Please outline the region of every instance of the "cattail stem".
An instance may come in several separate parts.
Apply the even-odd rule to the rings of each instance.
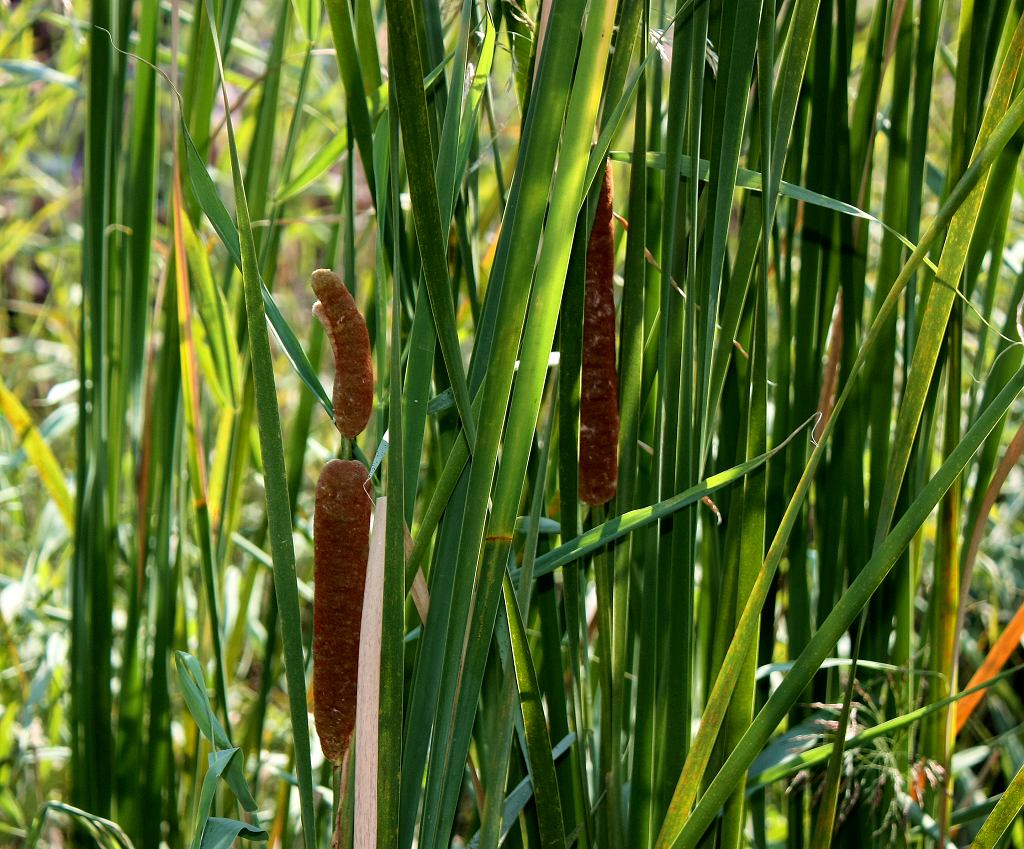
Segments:
[[[355,836],[354,849],[374,849],[377,845],[377,784],[379,741],[380,676],[385,548],[386,498],[380,497],[375,506],[362,610],[361,638],[359,648],[359,676],[357,702],[355,793]]]

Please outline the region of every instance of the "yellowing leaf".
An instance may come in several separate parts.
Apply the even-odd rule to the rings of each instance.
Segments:
[[[74,519],[74,511],[73,502],[57,459],[33,421],[31,416],[15,395],[10,391],[0,379],[0,405],[17,438],[22,444],[26,453],[36,468],[45,487],[59,510],[69,529],[73,529]]]

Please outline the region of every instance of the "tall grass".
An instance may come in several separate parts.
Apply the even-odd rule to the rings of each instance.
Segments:
[[[1023,632],[1019,394],[1024,386],[1019,156],[1024,142],[1024,7],[1011,1],[563,0],[559,2],[363,0],[183,3],[25,0],[0,7],[0,264],[3,286],[0,404],[0,834],[18,844],[225,847],[240,839],[285,846],[370,845],[401,849],[459,846],[629,847],[1024,846],[1019,644]],[[380,635],[379,693],[365,694],[346,775],[324,759],[311,717],[312,509],[316,477],[332,456],[364,460],[380,506],[373,550]],[[616,496],[594,508],[579,499],[581,369],[588,244],[607,163],[614,177],[619,440]],[[376,382],[372,419],[360,437],[343,440],[334,426],[324,332],[312,315],[311,271],[336,269],[367,320]]]

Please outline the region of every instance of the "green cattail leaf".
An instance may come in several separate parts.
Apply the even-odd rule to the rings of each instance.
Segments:
[[[190,182],[204,212],[222,241],[237,268],[242,269],[241,248],[237,229],[183,122],[181,127],[186,149],[186,164]],[[260,290],[267,319],[271,324],[284,352],[302,381],[312,392],[325,411],[333,418],[333,405],[323,386],[309,362],[294,332],[280,311],[265,284],[260,280]]]
[[[238,839],[263,842],[269,840],[270,834],[265,830],[237,820],[217,817],[211,817],[207,820],[200,845],[200,849],[227,849]]]
[[[994,849],[1024,807],[1024,765],[1018,771],[995,807],[983,824],[970,849]]]

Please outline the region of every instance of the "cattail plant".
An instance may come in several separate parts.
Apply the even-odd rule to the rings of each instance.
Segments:
[[[336,426],[343,436],[352,439],[364,430],[372,412],[373,402],[373,373],[369,337],[365,321],[348,290],[338,274],[326,269],[318,269],[312,273],[312,286],[319,300],[314,304],[313,312],[323,325],[331,344],[335,361],[335,378],[333,390],[333,402]]]
[[[615,340],[616,319],[613,288],[614,268],[613,194],[610,162],[606,163],[604,177],[588,245],[586,263],[580,419],[579,497],[582,501],[593,506],[606,503],[615,495],[618,472],[618,449],[619,419]]]
[[[345,756],[355,723],[361,618],[369,547],[369,530],[372,504],[365,487],[368,477],[367,470],[360,461],[332,459],[323,468],[316,489],[314,521],[314,547],[315,573],[313,657],[314,716],[324,755],[335,764],[340,764]]]

